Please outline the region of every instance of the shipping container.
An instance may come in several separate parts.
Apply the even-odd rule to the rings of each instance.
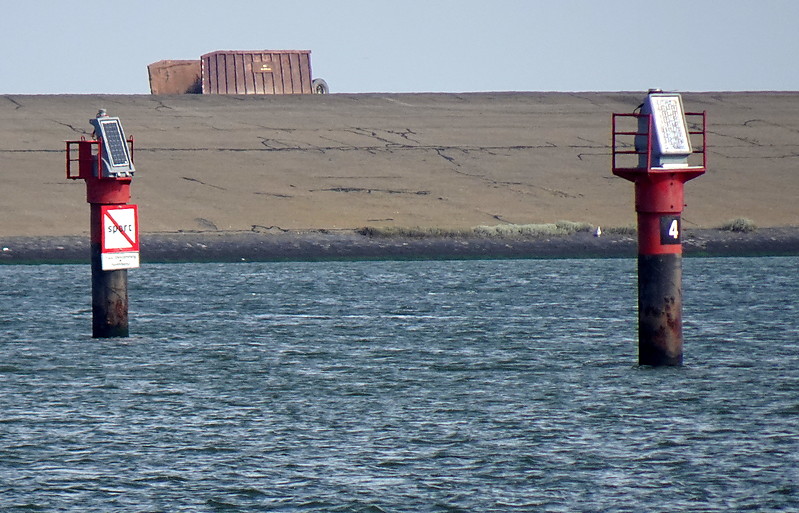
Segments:
[[[262,50],[260,51],[215,51],[201,56],[201,90],[203,94],[313,94],[317,88],[312,79],[309,50]]]
[[[200,61],[196,60],[162,60],[148,65],[148,70],[151,93],[156,95],[161,94],[176,94],[201,93],[200,68]]]

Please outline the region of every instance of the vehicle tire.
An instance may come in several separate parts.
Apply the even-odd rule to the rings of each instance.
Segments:
[[[312,88],[314,94],[329,94],[329,89],[328,85],[324,79],[318,78],[312,81]]]

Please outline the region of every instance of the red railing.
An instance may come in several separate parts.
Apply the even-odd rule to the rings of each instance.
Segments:
[[[620,114],[614,113],[612,119],[612,167],[614,174],[619,171],[644,170],[648,172],[652,170],[652,158],[651,153],[653,132],[653,120],[651,114],[624,113]],[[685,113],[686,120],[689,124],[688,136],[698,136],[698,144],[694,144],[693,138],[691,145],[693,149],[691,154],[702,154],[702,160],[701,169],[706,169],[707,156],[706,149],[706,111],[701,112],[689,112]],[[639,119],[647,119],[647,128],[646,132],[624,130],[618,128],[617,118],[635,118],[637,128]],[[622,167],[618,165],[617,155],[646,155],[646,167],[637,166],[631,167]],[[619,148],[635,148],[635,142],[634,137],[646,136],[647,143],[645,149],[641,150],[635,149],[631,150]],[[620,137],[633,137],[633,143],[631,144],[620,141]],[[691,124],[700,128],[691,130]],[[696,168],[701,166],[690,166]]]
[[[102,140],[87,140],[83,135],[80,140],[66,141],[66,177],[69,179],[85,179],[94,176],[93,162],[92,155],[102,155]],[[131,136],[127,141],[129,148],[131,163],[133,163],[134,140]],[[72,162],[78,162],[78,174],[72,174]],[[74,150],[73,145],[76,145],[78,150],[78,158],[72,158],[72,153]],[[90,149],[92,145],[97,145],[97,153],[92,153]],[[89,145],[87,149],[81,150],[82,145]]]

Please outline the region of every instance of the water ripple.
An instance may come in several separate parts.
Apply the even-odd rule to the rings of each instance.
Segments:
[[[331,511],[380,512],[403,511],[785,511],[799,508],[799,343],[797,258],[686,260],[684,273],[686,366],[667,370],[636,367],[634,262],[622,260],[570,261],[396,262],[205,265],[152,265],[130,273],[132,336],[127,339],[91,340],[89,311],[60,307],[64,297],[85,298],[87,273],[82,266],[0,267],[4,288],[0,293],[3,360],[0,365],[0,507],[4,511]],[[33,301],[23,292],[47,286],[54,299]]]

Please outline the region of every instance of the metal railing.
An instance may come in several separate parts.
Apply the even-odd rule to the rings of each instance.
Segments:
[[[83,135],[80,140],[65,141],[66,145],[66,178],[71,179],[84,179],[89,178],[81,173],[87,169],[91,169],[92,177],[96,171],[92,166],[94,161],[93,156],[102,154],[102,140],[87,140]],[[97,149],[96,154],[89,151],[84,155],[81,149],[81,144],[96,145]],[[131,162],[133,162],[134,139],[131,137],[126,140],[129,147],[129,151],[131,158]],[[72,174],[73,168],[71,163],[78,162],[78,174]],[[71,158],[77,146],[78,158]]]
[[[653,132],[653,118],[651,114],[630,113],[614,114],[612,118],[612,166],[613,172],[622,171],[643,170],[648,172],[652,170],[652,157],[651,153]],[[701,112],[689,112],[685,113],[686,120],[689,124],[688,136],[699,136],[699,145],[690,145],[694,148],[690,154],[702,154],[702,160],[701,169],[706,169],[707,158],[706,147],[706,111]],[[625,118],[646,119],[647,132],[622,130],[617,127],[622,123],[617,123],[617,118]],[[617,155],[646,155],[646,166],[620,167],[617,159]],[[630,147],[635,148],[635,137],[646,136],[646,148],[642,150],[635,149],[631,150],[621,149]],[[619,139],[625,137],[633,137],[633,145],[628,145]],[[699,128],[691,129],[692,125]],[[635,125],[640,126],[637,120]],[[691,166],[696,168],[701,166]]]

